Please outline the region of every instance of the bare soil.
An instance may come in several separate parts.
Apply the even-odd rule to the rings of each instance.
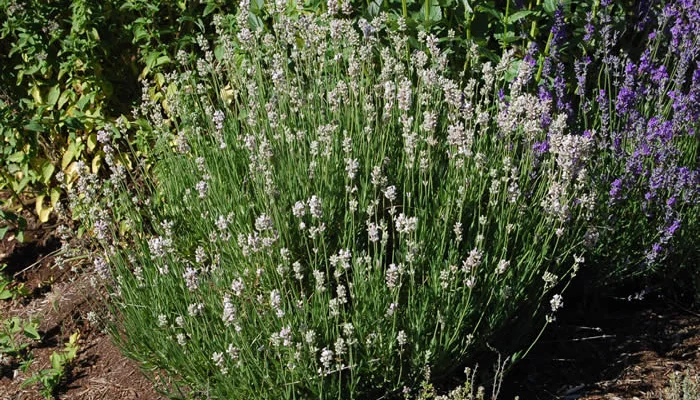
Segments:
[[[528,356],[511,370],[503,383],[500,399],[511,399],[517,395],[524,400],[562,399],[573,400],[659,399],[672,374],[686,371],[700,373],[700,312],[677,305],[661,297],[650,296],[643,301],[614,298],[603,299],[592,305],[568,304]],[[139,365],[123,356],[97,324],[88,321],[88,313],[105,314],[99,290],[94,285],[94,275],[88,267],[71,267],[70,262],[61,270],[55,265],[53,254],[61,247],[51,225],[38,226],[30,221],[25,244],[6,238],[0,242],[0,262],[9,265],[3,273],[13,275],[29,289],[32,294],[21,299],[0,302],[0,320],[13,316],[38,319],[42,339],[29,347],[34,360],[27,372],[15,372],[17,364],[0,368],[0,400],[25,400],[42,399],[38,385],[22,387],[22,382],[33,374],[49,366],[50,353],[61,350],[72,333],[80,332],[79,352],[54,394],[57,399],[91,400],[96,399],[133,399],[150,400],[163,399],[139,370]]]
[[[106,314],[104,306],[99,300],[101,296],[95,286],[93,273],[79,266],[80,261],[65,264],[62,270],[55,265],[53,256],[60,248],[60,241],[56,238],[50,225],[39,226],[28,217],[29,226],[23,243],[16,242],[11,235],[0,242],[0,263],[8,264],[4,275],[14,275],[17,283],[23,283],[30,292],[28,296],[9,301],[0,301],[0,321],[10,317],[17,316],[24,320],[33,319],[38,321],[41,340],[30,345],[29,351],[33,360],[27,372],[19,372],[16,360],[8,366],[0,366],[0,400],[25,400],[44,399],[38,384],[22,387],[22,383],[33,374],[50,366],[50,354],[63,349],[71,334],[80,332],[79,350],[76,358],[67,369],[65,376],[54,392],[55,398],[76,400],[117,399],[155,400],[164,398],[155,391],[152,384],[139,371],[139,366],[123,356],[97,324],[88,321],[88,313],[93,312],[98,316]]]
[[[522,399],[548,400],[553,399],[575,400],[661,399],[673,373],[687,374],[697,377],[700,372],[700,313],[661,296],[651,295],[643,301],[609,297],[583,307],[574,305],[561,314],[528,356],[514,367],[504,383],[503,399],[511,399],[517,394]]]

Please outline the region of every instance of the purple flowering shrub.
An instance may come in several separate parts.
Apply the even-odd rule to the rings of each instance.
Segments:
[[[543,63],[543,82],[540,87],[540,96],[553,97],[557,111],[567,113],[570,124],[577,127],[581,135],[592,139],[595,147],[589,160],[589,185],[596,188],[596,212],[585,238],[602,285],[613,284],[633,278],[671,279],[683,271],[697,274],[698,203],[700,196],[696,131],[699,127],[700,107],[700,66],[697,61],[700,50],[700,2],[685,0],[665,2],[645,2],[645,13],[638,26],[632,27],[644,41],[640,43],[620,43],[621,32],[616,29],[612,16],[616,11],[612,2],[601,2],[600,8],[591,13],[584,42],[581,46],[582,54],[574,63],[573,70],[567,71],[556,50],[566,39],[566,25],[555,23],[552,50]],[[576,78],[567,82],[569,72]]]

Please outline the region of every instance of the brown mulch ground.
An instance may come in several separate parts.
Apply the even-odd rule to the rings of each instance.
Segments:
[[[695,378],[700,371],[700,313],[696,310],[686,308],[660,296],[649,295],[644,301],[617,298],[600,299],[598,304],[585,306],[579,311],[574,310],[562,313],[525,360],[515,366],[504,382],[503,399],[511,399],[518,394],[522,400],[562,399],[573,400],[661,399],[673,373],[688,373]]]
[[[135,399],[144,400],[162,399],[150,382],[139,372],[136,364],[124,357],[101,330],[100,326],[88,322],[87,316],[90,311],[104,316],[104,309],[96,300],[101,297],[92,283],[93,275],[80,269],[73,270],[69,263],[62,269],[55,267],[53,254],[60,249],[60,243],[53,235],[50,225],[38,226],[28,218],[29,224],[24,244],[8,238],[0,241],[0,262],[8,265],[5,275],[16,274],[15,280],[22,283],[32,292],[29,296],[11,301],[0,301],[0,320],[18,315],[22,319],[36,318],[39,322],[40,342],[31,344],[30,350],[34,360],[26,373],[12,371],[16,366],[0,367],[0,400],[26,400],[43,399],[37,384],[22,388],[22,382],[34,373],[50,366],[50,356],[52,352],[61,350],[72,333],[80,332],[78,355],[67,370],[65,377],[55,392],[56,398],[76,400],[116,399],[125,400]]]
[[[567,299],[567,306],[527,357],[513,368],[505,380],[499,399],[511,399],[517,395],[524,400],[562,399],[573,400],[659,399],[672,374],[687,371],[700,374],[700,310],[687,309],[658,296],[650,295],[643,301],[615,298],[601,299],[594,305],[576,305]],[[79,353],[55,394],[58,399],[94,400],[92,399],[147,400],[164,399],[153,388],[152,384],[138,370],[138,365],[122,356],[98,325],[90,323],[87,318],[88,312],[104,315],[104,309],[96,299],[101,298],[93,283],[93,275],[88,268],[72,270],[69,263],[63,270],[56,267],[52,254],[61,247],[50,225],[39,226],[30,222],[27,238],[23,244],[6,238],[0,242],[0,263],[9,264],[5,274],[16,274],[16,280],[24,283],[31,292],[26,298],[10,301],[0,301],[0,319],[13,316],[38,318],[42,340],[31,347],[34,361],[28,372],[14,375],[13,368],[0,368],[0,400],[24,400],[43,399],[36,386],[21,388],[22,382],[33,373],[48,367],[50,353],[61,349],[72,333],[80,331]]]

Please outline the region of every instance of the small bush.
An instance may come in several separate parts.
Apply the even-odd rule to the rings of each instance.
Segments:
[[[401,26],[387,26],[385,17],[355,25],[344,19],[312,18],[272,7],[272,34],[248,30],[246,3],[237,17],[240,28],[229,32],[218,18],[219,52],[211,51],[209,42],[199,41],[204,56],[194,69],[170,78],[177,86],[176,96],[168,99],[166,114],[158,103],[145,104],[155,128],[164,131],[152,186],[141,187],[135,197],[121,188],[126,174],[107,145],[107,160],[115,173],[107,184],[116,197],[107,208],[86,204],[97,236],[106,240],[107,254],[94,262],[99,273],[114,280],[120,334],[130,354],[179,378],[181,387],[216,398],[372,398],[417,388],[427,368],[437,377],[454,371],[485,347],[491,338],[516,322],[529,326],[512,341],[522,346],[564,304],[560,292],[579,267],[580,227],[590,212],[578,198],[586,195],[582,182],[590,139],[566,133],[565,117],[552,112],[552,103],[525,92],[534,73],[534,61],[516,62],[508,52],[497,65],[475,63],[475,76],[456,81],[445,68],[447,60],[434,35],[420,34],[421,50],[411,51]],[[87,184],[96,179],[86,171],[77,187],[76,204],[95,199]],[[537,152],[535,144],[551,137],[551,152]],[[177,130],[175,138],[166,135],[170,126]]]

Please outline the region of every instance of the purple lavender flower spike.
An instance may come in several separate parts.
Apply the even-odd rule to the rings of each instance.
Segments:
[[[611,201],[621,200],[620,194],[622,187],[622,180],[618,178],[619,179],[616,179],[612,182],[611,187],[609,194],[611,198]]]

